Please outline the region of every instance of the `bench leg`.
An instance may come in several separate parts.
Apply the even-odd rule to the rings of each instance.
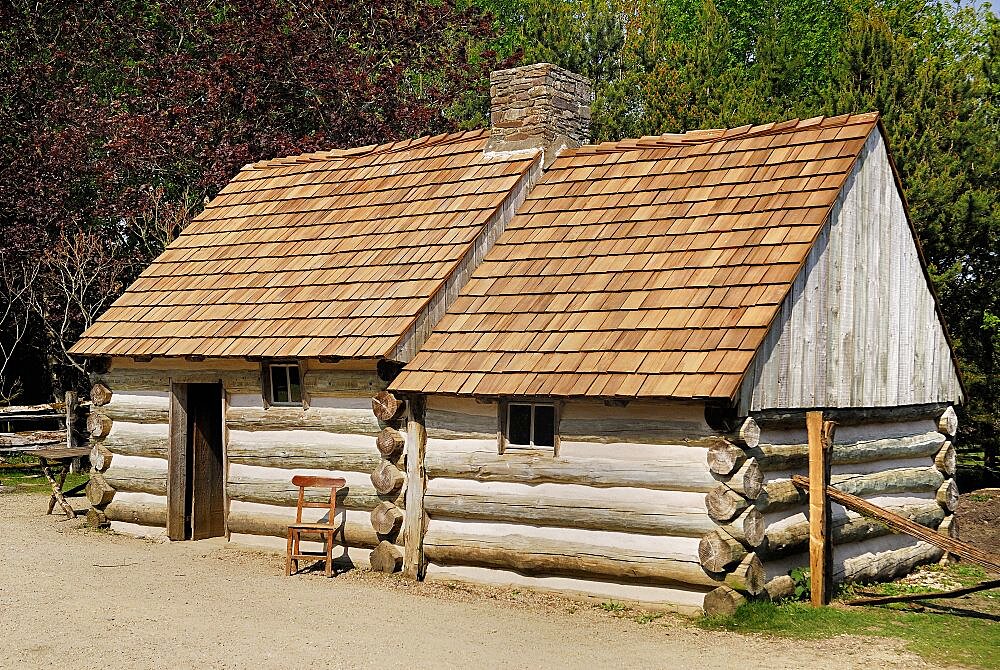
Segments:
[[[326,577],[332,577],[332,554],[334,542],[333,530],[325,532],[326,546],[326,566],[325,573]]]
[[[58,502],[61,508],[70,519],[75,518],[75,513],[73,509],[64,498],[61,490],[66,476],[66,469],[64,466],[60,474],[58,482],[53,475],[48,461],[43,458],[39,458],[43,474],[49,482],[53,492],[50,498],[48,506],[47,514],[52,514],[55,504]]]

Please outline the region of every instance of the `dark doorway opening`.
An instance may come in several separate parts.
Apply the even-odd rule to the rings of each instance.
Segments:
[[[174,540],[196,540],[225,535],[225,518],[223,424],[223,393],[221,384],[172,384],[170,426],[170,454],[168,492],[168,536]]]

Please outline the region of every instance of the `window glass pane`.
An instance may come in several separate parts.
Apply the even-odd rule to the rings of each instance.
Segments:
[[[287,367],[290,383],[290,394],[291,402],[300,403],[301,401],[301,392],[299,374],[299,369],[297,365]]]
[[[272,396],[271,400],[275,403],[285,403],[289,402],[289,396],[288,379],[286,370],[286,366],[275,365],[270,367],[270,371]]]
[[[535,415],[534,438],[534,445],[540,447],[554,447],[555,425],[555,412],[553,406],[537,405],[534,408]]]
[[[509,419],[507,440],[510,444],[521,445],[530,445],[531,405],[519,405],[511,404],[509,407]]]

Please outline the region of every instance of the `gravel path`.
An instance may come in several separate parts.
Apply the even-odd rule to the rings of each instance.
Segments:
[[[643,623],[558,597],[506,590],[408,583],[396,578],[359,570],[328,580],[317,574],[283,577],[281,556],[243,550],[218,540],[163,544],[87,529],[82,521],[44,515],[45,496],[0,493],[0,668],[290,668],[295,667],[407,669],[442,668],[682,668],[796,669],[819,662],[824,669],[929,668],[893,641],[852,638],[808,642],[703,632],[672,616]]]

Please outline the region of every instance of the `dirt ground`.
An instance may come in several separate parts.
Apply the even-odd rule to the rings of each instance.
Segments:
[[[440,584],[409,584],[401,579],[359,570],[326,580],[320,573],[285,578],[282,556],[245,550],[218,540],[163,544],[85,528],[83,520],[44,515],[46,495],[0,493],[0,668],[380,668],[694,668],[791,669],[821,658],[823,669],[932,668],[892,640],[846,637],[814,642],[701,631],[679,617],[644,618],[635,613],[609,613],[594,605],[531,592]]]
[[[960,496],[959,503],[956,513],[959,524],[960,539],[970,543],[982,549],[996,553],[1000,553],[1000,489],[994,488],[983,488]]]

